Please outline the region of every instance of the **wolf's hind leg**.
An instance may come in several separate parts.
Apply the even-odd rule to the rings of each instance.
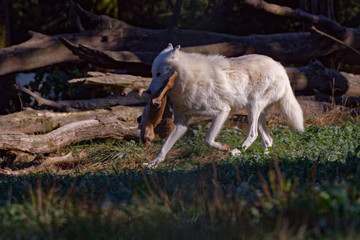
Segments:
[[[248,111],[248,115],[249,129],[248,134],[244,142],[242,143],[242,147],[244,151],[255,141],[258,135],[258,123],[260,115],[260,114],[264,109],[265,103],[261,101],[254,101],[253,99],[253,102],[249,104]]]
[[[262,138],[263,143],[264,153],[269,153],[269,147],[271,147],[273,141],[270,135],[266,125],[266,121],[265,114],[266,116],[266,111],[264,111],[264,112],[260,114],[259,120],[259,124],[258,129],[260,134]]]
[[[211,147],[213,147],[217,149],[225,151],[229,151],[230,149],[229,145],[223,143],[215,142],[215,140],[227,118],[229,114],[230,110],[226,110],[222,111],[216,115],[215,116],[212,121],[211,126],[209,130],[205,139],[206,144]]]

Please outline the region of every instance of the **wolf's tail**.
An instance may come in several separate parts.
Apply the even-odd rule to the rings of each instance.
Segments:
[[[302,132],[304,131],[303,118],[303,113],[301,108],[294,95],[290,86],[290,84],[287,84],[284,96],[279,100],[279,103],[280,109],[289,124],[295,129]]]

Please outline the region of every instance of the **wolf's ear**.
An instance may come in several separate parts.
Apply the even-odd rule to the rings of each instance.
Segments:
[[[181,47],[182,46],[178,45],[172,50],[172,58],[175,58],[173,59],[179,58],[179,52]]]
[[[161,53],[163,53],[167,52],[171,50],[173,50],[173,46],[170,42],[167,47],[164,49],[163,49]]]

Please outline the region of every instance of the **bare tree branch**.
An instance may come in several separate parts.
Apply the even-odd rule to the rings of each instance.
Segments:
[[[351,46],[340,40],[318,29],[314,26],[312,26],[312,30],[313,30],[318,33],[338,43],[348,48],[360,56],[360,51],[359,51]]]
[[[45,99],[29,90],[21,86],[20,90],[28,94],[33,97],[37,102],[38,100],[39,105],[43,105],[52,107],[61,111],[70,112],[74,112],[82,110],[92,110],[96,109],[109,108],[113,106],[119,105],[128,106],[142,106],[146,104],[148,98],[148,94],[143,94],[140,96],[137,92],[133,92],[125,96],[119,96],[108,98],[89,99],[83,100],[64,100],[56,102],[51,100]]]
[[[300,20],[306,21],[313,24],[321,26],[331,32],[338,34],[343,34],[346,32],[346,28],[342,26],[338,23],[334,21],[327,17],[320,15],[314,15],[306,12],[300,9],[293,9],[288,7],[282,6],[275,4],[268,3],[262,0],[245,0],[245,4],[246,3],[253,6],[258,9],[261,9],[274,14],[277,15],[293,17]]]
[[[80,57],[81,59],[94,64],[98,66],[112,69],[125,70],[129,74],[134,74],[147,77],[150,76],[151,71],[151,64],[149,64],[155,56],[154,53],[147,54],[139,52],[140,53],[134,53],[127,51],[114,52],[112,51],[101,51],[85,45],[81,44],[76,44],[71,42],[65,38],[60,38],[61,42],[68,48],[76,55]]]
[[[28,89],[23,87],[19,87],[18,89],[23,92],[29,95],[35,99],[41,107],[41,105],[43,105],[52,107],[61,111],[70,112],[75,112],[80,110],[76,109],[75,109],[69,106],[61,104],[57,102],[43,98],[40,95],[33,92]]]

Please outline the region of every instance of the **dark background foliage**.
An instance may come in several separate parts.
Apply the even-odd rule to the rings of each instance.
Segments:
[[[180,15],[178,21],[178,27],[183,28],[193,28],[226,33],[242,35],[253,34],[262,34],[284,32],[302,31],[306,29],[303,23],[271,14],[256,10],[251,7],[244,4],[242,0],[183,0]],[[11,43],[14,44],[24,41],[28,38],[28,30],[39,32],[46,34],[55,34],[75,31],[73,22],[71,20],[71,8],[68,1],[44,0],[9,0],[11,20]],[[165,28],[171,25],[174,9],[176,4],[176,0],[134,0],[130,1],[126,0],[76,0],[85,9],[98,14],[103,14],[120,19],[128,23],[139,27],[150,28]],[[334,19],[345,26],[354,27],[359,27],[360,17],[360,1],[356,0],[344,0],[342,1],[334,1]],[[270,1],[278,4],[295,8],[303,8],[310,12],[317,11],[311,8],[310,0],[288,1],[284,0]]]

